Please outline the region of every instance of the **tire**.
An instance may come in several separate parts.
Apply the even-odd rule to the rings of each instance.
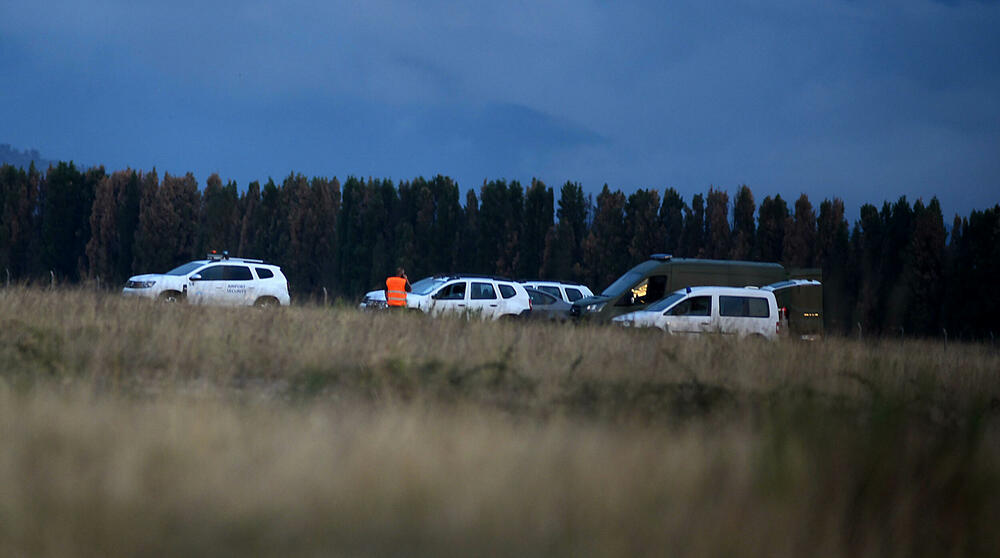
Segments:
[[[278,300],[273,297],[266,297],[268,296],[259,298],[254,302],[254,306],[260,308],[269,308],[276,307],[280,305]]]
[[[170,290],[162,293],[158,296],[158,300],[165,303],[169,303],[173,304],[185,302],[185,298],[183,294],[179,292]]]

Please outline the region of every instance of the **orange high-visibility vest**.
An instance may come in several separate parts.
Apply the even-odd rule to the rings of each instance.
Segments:
[[[405,288],[406,284],[406,279],[399,277],[390,277],[386,279],[386,295],[387,305],[391,307],[396,306],[406,306],[406,292]]]

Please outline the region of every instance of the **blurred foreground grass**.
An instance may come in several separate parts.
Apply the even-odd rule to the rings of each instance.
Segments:
[[[296,307],[271,311],[167,306],[85,292],[0,289],[0,556],[255,556],[350,555],[1000,556],[1000,428],[1000,355],[991,347],[914,341],[869,343],[838,340],[809,344],[674,339],[654,332],[601,327],[432,320],[410,315],[364,315],[349,309]]]

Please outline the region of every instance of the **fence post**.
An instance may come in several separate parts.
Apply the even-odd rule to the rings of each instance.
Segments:
[[[860,322],[857,322],[858,336],[858,340],[861,341],[862,339],[862,326]]]
[[[9,268],[5,268],[6,274],[6,288],[8,288],[9,290],[10,284],[10,273]]]
[[[947,351],[948,343],[948,335],[947,330],[946,328],[942,328],[942,330],[944,338],[944,350]]]
[[[54,289],[55,283],[55,278],[54,271],[50,269],[50,289]]]
[[[324,307],[328,305],[328,292],[326,287],[324,285],[323,289],[324,299],[323,298],[324,303]]]

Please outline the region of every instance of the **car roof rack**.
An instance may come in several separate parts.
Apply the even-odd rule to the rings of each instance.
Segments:
[[[463,273],[446,273],[434,275],[433,277],[447,280],[454,279],[484,279],[511,282],[517,282],[507,277],[485,274]]]
[[[248,263],[266,264],[263,259],[238,258],[230,257],[228,251],[223,251],[220,253],[215,250],[211,250],[207,255],[207,261],[230,261]]]

